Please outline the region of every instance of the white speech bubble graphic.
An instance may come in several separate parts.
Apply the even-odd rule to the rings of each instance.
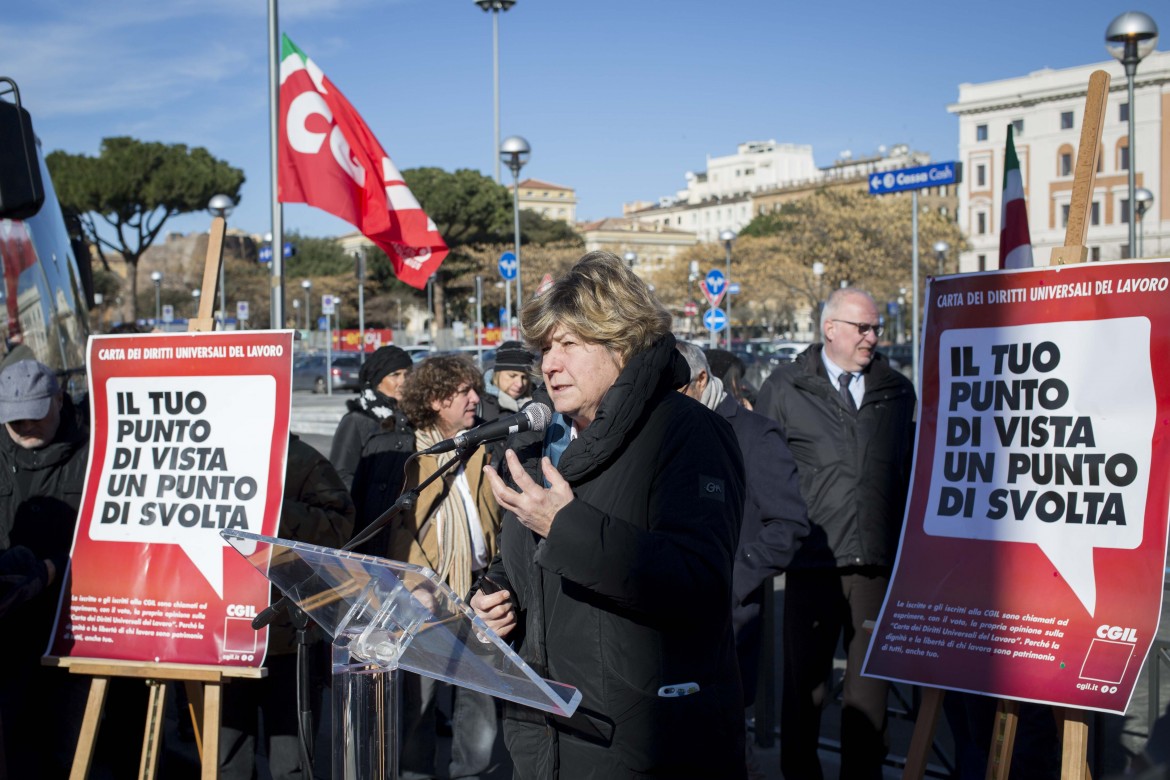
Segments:
[[[1144,317],[1081,322],[1065,322],[983,329],[952,329],[941,334],[939,358],[939,421],[924,531],[933,536],[1038,544],[1091,615],[1095,612],[1096,588],[1092,551],[1097,548],[1135,549],[1142,543],[1156,404],[1149,360],[1150,322]],[[996,372],[996,351],[1000,352],[1000,371]]]
[[[256,401],[274,398],[275,378],[269,375],[250,376],[111,378],[107,385],[110,402],[106,450],[88,536],[97,541],[179,545],[219,596],[223,596],[223,541],[218,530],[227,527],[260,533],[265,507],[275,415],[275,405]]]

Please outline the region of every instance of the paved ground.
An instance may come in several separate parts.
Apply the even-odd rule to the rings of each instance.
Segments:
[[[1129,756],[1141,750],[1146,741],[1151,701],[1149,683],[1151,662],[1144,667],[1126,716],[1095,715],[1092,720],[1090,744],[1092,776],[1098,778],[1120,777]],[[353,394],[315,395],[297,392],[293,398],[292,431],[327,455],[336,423],[344,412],[344,402]],[[900,778],[913,729],[917,696],[912,686],[898,685],[891,696],[890,755],[885,773],[886,778]],[[827,780],[837,780],[839,771],[838,728],[840,709],[835,699],[825,710],[822,728],[822,757]],[[940,718],[933,750],[929,758],[928,777],[950,778],[954,762],[952,741],[944,719]],[[767,780],[780,780],[778,730],[774,728],[770,747],[756,747],[756,755]],[[777,708],[779,700],[779,618],[783,605],[783,576],[776,580],[774,607],[776,652],[772,660],[777,673],[773,694]],[[1162,664],[1156,704],[1164,712],[1170,699],[1170,663],[1169,659]],[[487,776],[487,780],[507,780],[512,774],[502,745],[497,745],[498,766]],[[1170,605],[1164,605],[1160,636],[1170,641]],[[843,657],[839,652],[834,675],[838,682],[844,668]]]

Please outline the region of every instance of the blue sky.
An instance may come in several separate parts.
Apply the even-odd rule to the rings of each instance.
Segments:
[[[654,199],[682,188],[687,170],[703,171],[707,156],[729,155],[741,141],[768,140],[812,145],[817,165],[828,165],[845,149],[858,156],[901,142],[943,161],[957,157],[957,119],[945,109],[958,98],[958,84],[1009,78],[1047,67],[1058,68],[1106,61],[1103,33],[1116,14],[1143,9],[1170,35],[1170,15],[1160,3],[1136,7],[1111,0],[941,2],[937,0],[806,2],[775,0],[520,0],[500,17],[501,135],[524,135],[534,152],[522,175],[576,188],[582,220],[620,215],[622,202]],[[0,19],[0,74],[16,79],[45,149],[96,155],[103,137],[119,136],[204,147],[248,176],[230,225],[260,234],[270,229],[267,109],[267,1],[261,0],[40,0],[13,4]],[[492,19],[469,0],[283,0],[279,25],[355,105],[398,167],[472,168],[493,175]],[[285,229],[315,236],[337,235],[354,229],[324,212],[302,205],[285,205]],[[210,218],[195,214],[168,222],[172,231],[206,230]]]

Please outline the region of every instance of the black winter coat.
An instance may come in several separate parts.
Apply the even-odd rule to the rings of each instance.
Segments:
[[[396,403],[391,405],[393,416],[384,420],[363,409],[356,399],[346,402],[349,410],[342,418],[334,435],[330,452],[330,460],[352,497],[356,514],[355,535],[363,530],[394,504],[403,490],[405,476],[404,465],[415,449],[414,430]],[[385,557],[388,549],[388,536],[383,532],[360,546],[357,551]]]
[[[715,409],[716,413],[728,420],[733,429],[744,459],[746,482],[746,495],[739,543],[733,570],[733,624],[746,705],[754,703],[760,645],[764,589],[772,587],[772,579],[785,571],[810,528],[805,504],[801,495],[796,465],[780,427],[775,421],[745,408],[728,393]]]
[[[513,636],[521,656],[543,676],[578,687],[584,698],[575,716],[568,720],[509,705],[505,717],[505,736],[518,778],[738,778],[744,775],[744,719],[730,622],[731,580],[744,494],[742,460],[730,425],[702,405],[676,391],[690,374],[669,336],[632,359],[602,400],[596,419],[561,453],[557,468],[574,489],[575,500],[558,512],[548,537],[542,540],[507,513],[501,536],[501,556],[491,566],[517,602],[521,622]],[[568,439],[569,421],[557,414],[546,433],[543,449]],[[658,695],[661,687],[696,682],[697,693],[676,697]],[[537,474],[541,446],[519,454],[531,474]]]
[[[895,558],[907,496],[913,452],[913,432],[916,399],[913,385],[878,352],[865,373],[865,393],[857,414],[850,412],[829,378],[822,359],[823,344],[813,344],[789,364],[779,367],[764,383],[758,395],[756,410],[780,423],[797,464],[802,493],[807,504],[812,528],[789,568],[824,568],[866,566],[892,567]]]

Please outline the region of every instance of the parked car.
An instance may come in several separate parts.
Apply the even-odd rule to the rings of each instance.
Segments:
[[[326,375],[326,353],[312,353],[301,356],[294,361],[293,374],[293,390],[307,390],[317,394],[327,392]],[[330,368],[332,379],[332,390],[337,391],[358,390],[360,386],[358,379],[361,363],[360,356],[355,354],[333,353]]]

